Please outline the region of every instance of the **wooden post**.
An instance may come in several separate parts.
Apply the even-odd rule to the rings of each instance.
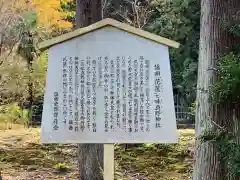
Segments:
[[[104,180],[114,180],[114,144],[104,144]]]

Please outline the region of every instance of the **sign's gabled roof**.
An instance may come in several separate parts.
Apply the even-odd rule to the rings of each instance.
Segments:
[[[106,18],[89,26],[82,28],[77,29],[73,31],[59,36],[52,39],[48,40],[42,42],[38,44],[39,49],[46,49],[50,47],[63,42],[74,38],[88,33],[95,30],[102,28],[106,26],[111,26],[119,29],[136,35],[155,42],[171,47],[177,48],[181,45],[179,43],[160,36],[153,34],[148,32],[131,26],[112,19]]]

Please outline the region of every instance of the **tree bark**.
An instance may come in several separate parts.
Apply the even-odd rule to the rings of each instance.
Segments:
[[[29,57],[27,61],[28,65],[29,76],[28,85],[28,103],[29,101],[28,107],[29,111],[28,112],[28,121],[26,125],[27,125],[27,129],[28,128],[33,125],[33,121],[32,123],[33,117],[32,118],[33,110],[33,102],[34,100],[33,87],[34,89],[33,84],[33,76],[32,78],[33,72],[33,56],[32,56],[30,57]]]
[[[235,42],[234,38],[230,36],[225,26],[226,22],[231,21],[234,15],[236,16],[240,8],[240,0],[202,0],[201,5],[201,24],[200,41],[199,54],[198,77],[196,111],[196,136],[199,137],[205,130],[213,130],[219,126],[226,128],[233,133],[233,129],[239,129],[239,123],[235,123],[233,116],[234,116],[233,105],[231,101],[227,102],[224,104],[215,104],[210,101],[209,96],[209,88],[216,80],[214,69],[218,58],[223,55],[230,52]],[[211,143],[202,143],[197,139],[196,146],[195,162],[194,165],[193,180],[220,180],[233,179],[228,177],[225,165],[220,163],[221,162],[216,152],[216,147]]]
[[[79,167],[79,175],[80,173],[79,179],[82,180],[103,180],[103,145],[101,144],[79,144],[78,147],[77,151]],[[76,27],[79,28],[87,26],[98,21],[102,19],[102,7],[101,0],[76,0]]]
[[[100,20],[102,20],[102,1],[100,0],[76,0],[76,27],[79,28],[83,27],[88,26]]]

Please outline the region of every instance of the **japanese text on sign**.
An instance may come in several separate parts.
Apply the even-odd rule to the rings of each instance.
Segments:
[[[66,128],[70,131],[85,131],[98,132],[97,122],[96,124],[98,114],[97,113],[97,89],[101,87],[104,91],[104,132],[115,132],[121,129],[129,133],[147,132],[151,131],[150,122],[154,120],[157,128],[161,128],[162,101],[161,97],[162,87],[162,81],[159,63],[154,65],[154,93],[156,106],[153,112],[151,112],[150,94],[150,60],[140,56],[137,58],[129,56],[117,57],[113,59],[107,57],[102,57],[92,58],[88,56],[84,59],[80,59],[79,57],[64,57],[62,60],[62,88],[62,112],[62,116],[58,116],[59,102],[59,92],[54,92],[54,110],[53,114],[54,118],[53,127],[54,131],[58,131],[59,128],[58,123],[64,123]]]

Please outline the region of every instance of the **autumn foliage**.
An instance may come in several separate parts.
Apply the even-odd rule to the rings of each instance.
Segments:
[[[66,3],[70,1],[71,0],[32,0],[34,7],[37,13],[38,20],[38,24],[42,26],[51,31],[53,30],[66,29],[71,28],[73,24],[65,20],[65,16],[64,12],[61,11],[61,3]]]

